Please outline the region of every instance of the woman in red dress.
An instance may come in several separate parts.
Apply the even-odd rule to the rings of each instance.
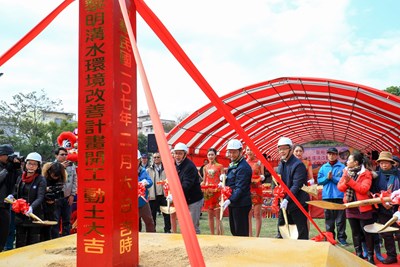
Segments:
[[[204,206],[207,210],[208,215],[209,225],[211,235],[215,235],[215,227],[213,227],[216,223],[217,233],[219,235],[223,234],[220,228],[219,211],[219,202],[220,192],[218,188],[218,185],[220,181],[220,176],[225,173],[223,165],[216,161],[216,155],[217,151],[213,148],[210,148],[207,154],[208,164],[204,166],[203,171],[203,175],[204,179],[201,185],[203,190],[204,198]],[[214,217],[215,219],[215,224],[214,223]]]
[[[251,193],[252,204],[253,204],[251,211],[249,213],[249,236],[251,237],[253,236],[252,229],[252,217],[254,216],[256,223],[256,237],[259,237],[261,229],[262,221],[262,214],[263,192],[262,183],[265,178],[264,175],[264,167],[260,160],[258,160],[252,150],[248,147],[246,148],[247,162],[251,167],[253,172],[252,176],[250,189]]]

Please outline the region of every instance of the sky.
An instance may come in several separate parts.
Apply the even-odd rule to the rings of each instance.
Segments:
[[[255,0],[249,1],[227,0],[206,0],[198,1],[176,0],[149,0],[145,2],[167,28],[218,95],[222,96],[246,86],[281,77],[314,77],[341,80],[380,89],[400,85],[400,22],[398,18],[399,0],[338,0],[332,1],[310,0]],[[12,96],[20,92],[45,91],[50,99],[62,99],[64,112],[78,113],[78,0],[71,4],[37,37],[16,55],[0,67],[0,99],[11,103]],[[184,114],[190,114],[205,105],[210,101],[138,14],[137,19],[137,37],[138,47],[158,111],[163,119],[176,119]],[[63,0],[22,0],[18,1],[0,0],[0,55],[2,55],[60,4]],[[138,112],[148,110],[140,80],[138,84]]]

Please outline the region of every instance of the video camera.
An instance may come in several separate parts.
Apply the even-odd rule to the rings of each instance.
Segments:
[[[57,184],[52,186],[48,186],[48,190],[45,195],[45,199],[50,200],[55,200],[59,199],[64,198],[63,185],[62,183],[57,183]]]

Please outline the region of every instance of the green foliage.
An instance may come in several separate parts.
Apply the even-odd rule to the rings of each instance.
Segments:
[[[147,146],[148,140],[147,136],[142,133],[139,133],[138,136],[138,148],[141,153],[147,153]]]
[[[26,155],[31,152],[35,151],[41,154],[44,160],[48,160],[52,159],[57,137],[62,131],[71,131],[77,127],[76,123],[63,122],[59,125],[54,122],[47,123],[43,122],[43,111],[56,111],[61,112],[62,100],[52,100],[48,98],[43,89],[39,92],[35,91],[26,94],[19,93],[13,96],[13,103],[8,103],[4,101],[0,101],[0,118],[1,126],[8,129],[9,131],[3,129],[3,133],[0,137],[0,143],[9,143],[13,145],[15,150],[20,152],[21,155]]]
[[[400,86],[391,86],[387,88],[383,91],[385,91],[391,94],[398,96],[400,96]]]

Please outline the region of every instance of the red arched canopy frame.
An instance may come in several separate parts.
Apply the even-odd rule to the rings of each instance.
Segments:
[[[278,139],[282,136],[290,137],[295,144],[302,144],[317,140],[330,140],[343,143],[349,146],[364,152],[388,150],[394,153],[399,153],[400,135],[400,98],[396,96],[374,88],[348,82],[330,79],[314,78],[284,77],[256,84],[237,90],[226,95],[221,98],[263,154],[269,155],[273,160],[278,158],[276,146]],[[233,138],[242,139],[218,111],[213,104],[209,103],[193,113],[171,130],[167,137],[168,143],[172,146],[178,142],[183,142],[187,144],[191,155],[197,157],[206,157],[207,149],[211,147],[216,148],[220,155],[225,155],[227,141]]]

